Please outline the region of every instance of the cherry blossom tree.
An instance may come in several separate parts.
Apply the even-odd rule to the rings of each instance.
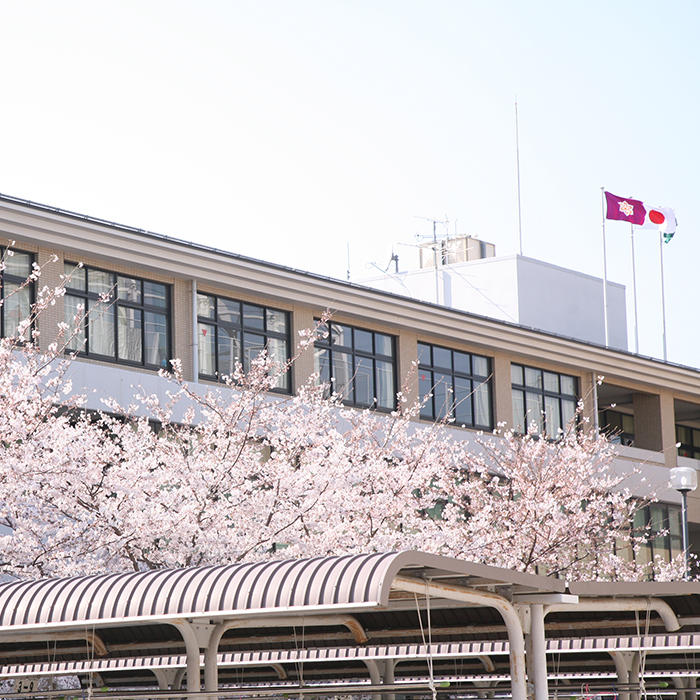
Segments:
[[[63,293],[60,288],[40,292],[32,319],[21,325],[17,337],[0,340],[0,521],[7,533],[0,536],[2,571],[15,576],[72,575],[89,572],[186,566],[271,558],[404,549],[420,549],[525,571],[594,578],[641,578],[649,571],[627,560],[623,553],[644,543],[644,534],[631,533],[630,522],[637,506],[610,469],[615,447],[604,437],[572,425],[555,441],[511,434],[475,435],[439,423],[427,425],[416,422],[419,407],[398,396],[398,409],[390,414],[344,407],[337,396],[327,397],[313,376],[293,397],[271,393],[279,374],[290,370],[261,353],[246,374],[241,367],[203,395],[183,379],[178,361],[173,363],[169,400],[137,395],[129,407],[107,402],[103,413],[84,412],[64,373],[71,359],[64,352],[71,329],[63,325],[48,352],[39,351],[31,322]],[[299,353],[313,345],[314,330],[301,334]],[[670,578],[683,569],[680,564],[656,572]],[[143,414],[143,409],[160,424],[157,431]]]

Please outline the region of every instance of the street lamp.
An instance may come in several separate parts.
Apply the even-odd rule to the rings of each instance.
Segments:
[[[687,493],[696,490],[698,484],[697,473],[695,469],[691,467],[676,467],[670,469],[670,486],[681,493],[682,501],[682,511],[681,515],[682,525],[682,544],[684,556],[685,568],[685,581],[690,579],[688,528],[687,499]]]

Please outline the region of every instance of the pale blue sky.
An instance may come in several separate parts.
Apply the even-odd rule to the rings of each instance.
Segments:
[[[513,101],[519,102],[524,254],[593,274],[601,274],[600,188],[676,209],[680,230],[665,250],[669,360],[700,367],[700,329],[696,307],[700,289],[700,207],[698,201],[700,70],[700,6],[695,2],[339,2],[331,0],[154,2],[5,1],[0,3],[0,57],[3,77],[0,107],[0,191],[292,266],[344,278],[348,240],[354,276],[369,275],[369,261],[386,266],[393,245],[430,230],[417,216],[456,219],[458,230],[495,242],[500,255],[517,251],[517,233]],[[661,356],[658,238],[646,230],[637,236],[641,353]],[[608,227],[609,279],[631,285],[629,228],[611,221]],[[399,250],[404,265],[413,254]]]

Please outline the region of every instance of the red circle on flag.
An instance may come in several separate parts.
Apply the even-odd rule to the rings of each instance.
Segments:
[[[658,225],[664,223],[666,217],[661,211],[653,209],[649,211],[648,215],[651,222]]]

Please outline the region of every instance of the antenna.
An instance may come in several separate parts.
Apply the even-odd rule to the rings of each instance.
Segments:
[[[522,257],[523,254],[522,232],[521,209],[521,199],[520,176],[519,149],[518,108],[517,97],[516,95],[515,106],[515,119],[516,141],[516,163],[517,185],[518,224],[519,240],[519,252]]]
[[[435,274],[435,303],[440,304],[439,293],[439,273],[437,243],[438,239],[437,234],[437,224],[448,226],[449,224],[449,219],[445,216],[444,220],[438,220],[433,218],[416,216],[415,218],[430,222],[432,223],[432,232]],[[430,238],[430,236],[416,234],[417,239]],[[445,238],[449,238],[449,229],[447,229],[447,234],[443,234]]]

